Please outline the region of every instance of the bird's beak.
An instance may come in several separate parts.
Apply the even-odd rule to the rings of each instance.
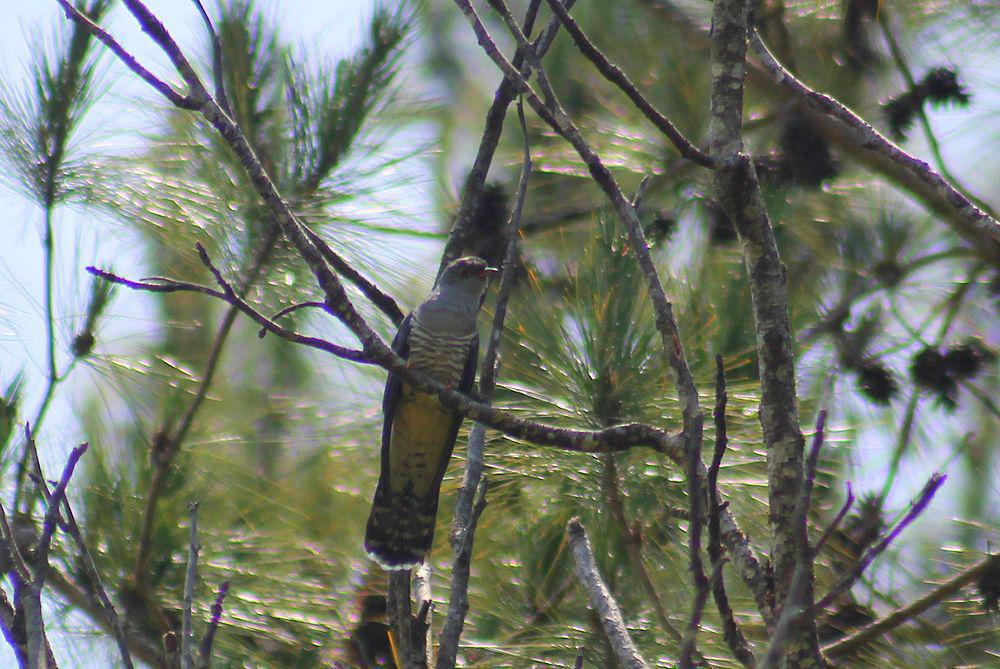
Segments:
[[[492,276],[499,275],[501,271],[499,268],[490,267],[486,267],[483,271],[483,275],[488,277]]]

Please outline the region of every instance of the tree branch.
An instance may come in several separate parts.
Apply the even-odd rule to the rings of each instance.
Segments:
[[[708,469],[706,484],[709,498],[708,511],[708,555],[713,564],[721,564],[724,558],[720,516],[723,508],[719,498],[718,477],[721,466],[728,444],[727,426],[725,414],[728,398],[723,359],[721,355],[716,355],[716,370],[715,405],[713,415],[715,426],[715,442],[712,461]],[[712,585],[713,596],[722,621],[723,635],[735,658],[749,669],[753,669],[756,664],[756,659],[747,640],[735,620],[725,586],[724,573],[720,573]]]
[[[547,0],[549,6],[568,31],[582,54],[589,60],[606,79],[618,87],[647,119],[668,138],[682,156],[703,167],[712,167],[712,159],[683,135],[666,116],[659,112],[639,91],[618,66],[613,63],[594,45],[562,4],[561,0]]]
[[[860,649],[873,640],[920,615],[970,583],[978,579],[981,574],[1000,567],[1000,554],[989,556],[960,572],[907,605],[899,608],[886,616],[842,639],[823,647],[824,654],[832,658],[844,657]]]
[[[592,176],[611,202],[629,235],[630,244],[645,278],[654,309],[656,324],[681,403],[685,428],[691,424],[699,410],[697,390],[683,354],[683,348],[670,303],[667,299],[653,263],[635,209],[623,194],[610,172],[583,138],[579,131],[561,108],[553,95],[548,96],[558,105],[551,110],[538,96],[511,63],[504,58],[470,2],[466,0],[455,0],[457,5],[470,21],[479,43],[490,58],[514,83],[534,111],[560,135],[570,143],[587,166]],[[753,590],[758,603],[767,601],[766,578],[745,537],[739,530],[730,513],[725,511],[723,535],[742,577]],[[683,466],[687,459],[682,448],[672,450],[669,456],[677,464]],[[515,33],[514,37],[522,45],[525,41],[524,35]]]
[[[686,436],[688,457],[686,474],[688,481],[689,513],[688,533],[690,569],[695,590],[695,597],[687,629],[684,636],[678,663],[679,669],[694,669],[693,657],[696,651],[696,639],[704,606],[710,590],[710,583],[705,574],[701,552],[702,545],[701,540],[703,525],[702,499],[704,487],[699,475],[703,433],[702,418],[700,412],[694,423],[694,428]],[[721,560],[716,566],[720,570],[723,566]]]
[[[486,178],[501,135],[506,113],[517,91],[512,79],[505,75],[494,95],[493,101],[486,115],[483,133],[474,163],[464,185],[461,203],[455,224],[446,242],[442,256],[438,274],[453,260],[460,256],[464,247],[470,223],[479,206]],[[558,19],[552,18],[544,31],[533,43],[536,57],[542,58],[553,42],[560,26]],[[525,19],[523,33],[531,34],[540,0],[531,0]],[[524,55],[519,48],[513,57],[513,65],[520,71],[524,63]],[[567,0],[567,7],[572,6],[576,0]]]
[[[578,578],[598,616],[605,633],[619,662],[624,669],[645,669],[646,663],[632,641],[618,606],[605,585],[598,570],[586,531],[578,519],[574,518],[569,521],[567,528],[571,552],[573,556]]]
[[[439,669],[453,667],[468,605],[467,593],[472,544],[470,529],[474,527],[474,513],[473,502],[482,479],[485,427],[477,423],[471,429],[465,471],[456,501],[451,541],[455,555],[451,581],[451,598],[444,628],[441,635]],[[491,331],[479,376],[479,393],[484,403],[490,404],[494,392],[498,367],[498,351],[510,295],[513,288],[518,256],[517,247],[522,212],[532,165],[527,131],[522,104],[519,100],[517,108],[523,143],[522,167],[512,210],[506,228],[506,246]]]
[[[861,149],[877,153],[901,167],[951,206],[963,224],[957,226],[957,231],[972,242],[986,245],[995,258],[1000,252],[1000,223],[977,207],[966,197],[939,175],[926,163],[912,156],[891,142],[856,114],[833,98],[813,90],[800,81],[779,62],[768,49],[755,30],[750,33],[750,44],[761,63],[777,83],[813,108],[838,120],[850,128],[858,135]]]

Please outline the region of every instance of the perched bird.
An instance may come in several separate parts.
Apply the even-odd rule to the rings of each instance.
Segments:
[[[387,570],[409,569],[419,565],[431,547],[441,482],[455,443],[462,416],[441,405],[435,396],[417,391],[390,372],[384,392],[381,471],[366,529],[365,548],[370,557]],[[401,324],[392,344],[393,350],[408,361],[409,365],[462,392],[468,392],[473,384],[478,351],[477,318],[489,276],[497,272],[479,257],[464,257],[451,262],[444,270],[435,289]]]

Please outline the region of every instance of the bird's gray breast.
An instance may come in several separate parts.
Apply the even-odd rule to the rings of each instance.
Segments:
[[[416,316],[413,320],[409,340],[409,363],[416,368],[430,375],[440,382],[449,385],[456,385],[460,382],[467,360],[472,340],[476,333],[474,329],[463,335],[427,327]]]

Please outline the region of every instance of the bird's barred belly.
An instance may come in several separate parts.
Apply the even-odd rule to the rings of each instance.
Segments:
[[[390,488],[396,493],[418,497],[435,493],[434,486],[440,470],[446,467],[451,443],[449,439],[455,414],[440,404],[435,395],[419,392],[404,382],[394,414],[390,445]],[[440,382],[450,386],[458,386],[468,358],[469,348],[475,333],[464,336],[445,336],[427,333],[415,325],[410,334],[408,363],[417,369],[430,375]]]
[[[468,356],[470,345],[475,333],[459,336],[452,336],[428,333],[415,323],[411,331],[409,341],[409,356],[408,361],[410,365],[430,375],[443,384],[457,386],[460,381]]]
[[[390,487],[394,492],[419,497],[432,493],[439,469],[447,466],[450,433],[453,414],[436,400],[435,396],[415,391],[405,384],[394,418],[390,448]]]

